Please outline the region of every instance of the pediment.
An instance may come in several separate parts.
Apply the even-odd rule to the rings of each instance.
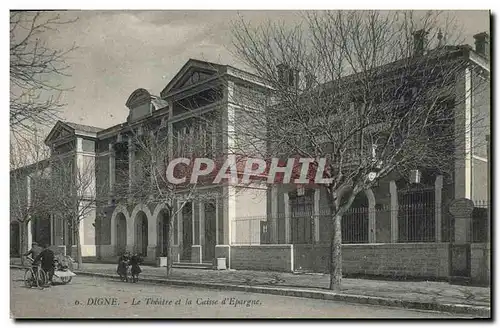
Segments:
[[[45,144],[51,143],[57,140],[66,138],[74,135],[74,130],[70,127],[60,121],[58,121],[53,128],[45,140]]]
[[[208,72],[206,71],[193,69],[192,71],[183,78],[181,83],[180,83],[175,87],[171,90],[181,89],[191,85],[193,85],[203,81],[204,80],[206,80],[215,75],[215,72]]]
[[[181,69],[176,75],[168,84],[161,93],[161,97],[165,98],[166,95],[176,91],[184,89],[189,87],[189,86],[197,84],[205,80],[207,80],[221,72],[223,66],[217,64],[201,61],[190,59]]]

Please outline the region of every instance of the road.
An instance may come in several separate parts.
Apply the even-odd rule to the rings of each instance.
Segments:
[[[73,281],[67,285],[56,285],[42,290],[25,288],[22,270],[12,269],[10,273],[11,281],[11,317],[18,318],[292,318],[453,318],[458,316],[453,314],[419,311],[385,307],[360,305],[331,301],[261,294],[205,289],[197,289],[190,287],[174,287],[149,283],[126,283],[111,279],[83,276],[74,277]]]

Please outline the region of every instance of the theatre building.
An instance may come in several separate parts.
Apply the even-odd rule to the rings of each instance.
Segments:
[[[157,96],[144,89],[136,89],[124,102],[123,123],[105,129],[58,121],[45,141],[54,154],[74,156],[77,167],[94,166],[97,206],[80,225],[82,253],[85,260],[114,261],[126,250],[141,253],[147,263],[155,263],[159,257],[166,256],[169,228],[168,222],[173,221],[173,262],[212,263],[217,258],[226,258],[226,265],[232,268],[283,271],[326,271],[329,262],[330,218],[324,190],[282,185],[253,184],[242,187],[215,184],[199,186],[193,198],[189,188],[177,188],[173,218],[169,216],[164,204],[155,200],[155,193],[151,192],[151,201],[132,197],[142,190],[140,182],[156,178],[143,165],[144,150],[135,141],[155,137],[166,141],[166,158],[195,157],[216,158],[236,151],[241,144],[235,137],[242,133],[237,108],[249,100],[249,90],[257,98],[268,94],[269,90],[256,76],[233,67],[190,59]],[[486,140],[489,133],[490,92],[489,87],[489,38],[486,33],[476,35],[476,48],[465,46],[449,50],[462,53],[470,64],[457,75],[455,90],[464,99],[453,108],[457,117],[468,118],[482,114],[485,123],[481,130],[464,128],[458,119],[455,123],[456,141],[451,147],[464,156],[457,156],[453,178],[449,181],[431,171],[418,171],[417,177],[389,176],[373,188],[360,193],[342,222],[344,273],[353,274],[442,278],[449,276],[449,248],[456,234],[453,219],[446,210],[449,202],[456,198],[470,198],[475,204],[470,251],[472,275],[489,276],[489,224],[487,220],[489,197],[489,154]],[[56,245],[65,245],[68,237],[57,218],[49,215],[42,223],[32,220],[29,240],[47,240]],[[487,87],[470,93],[471,86],[487,80]],[[12,236],[18,231],[11,223],[11,254],[13,249]]]
[[[253,75],[232,67],[190,59],[157,97],[142,89],[135,90],[126,101],[126,109],[123,114],[124,123],[104,129],[61,121],[56,124],[46,139],[46,144],[51,148],[53,156],[58,155],[73,156],[80,171],[92,167],[95,171],[95,189],[96,207],[80,225],[82,256],[89,260],[113,261],[126,250],[140,253],[147,263],[155,263],[158,257],[165,256],[168,237],[168,221],[173,219],[173,249],[175,262],[211,263],[215,257],[226,257],[230,262],[229,245],[236,243],[260,243],[260,221],[265,221],[267,185],[241,187],[209,184],[196,189],[197,196],[186,202],[187,193],[193,188],[178,189],[174,209],[175,216],[170,218],[163,204],[142,198],[140,202],[134,197],[138,181],[154,178],[141,167],[142,163],[139,159],[144,155],[137,141],[153,132],[155,138],[167,140],[165,151],[169,158],[194,156],[195,142],[198,148],[202,139],[202,153],[195,154],[210,158],[227,153],[234,140],[231,136],[237,131],[235,109],[238,105],[236,94],[241,87],[248,91],[265,89]],[[66,243],[62,220],[52,216],[46,223],[44,238],[39,237],[37,220],[33,220],[29,230],[30,240],[50,242],[63,248]],[[238,217],[260,217],[259,221],[250,222],[256,234],[237,233],[237,224],[233,221]]]

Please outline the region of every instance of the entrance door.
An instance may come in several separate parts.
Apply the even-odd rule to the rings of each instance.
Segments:
[[[215,257],[216,235],[216,217],[215,204],[211,203],[205,203],[205,229],[204,233],[205,237],[205,244],[203,248],[203,260],[207,262],[212,261]]]
[[[169,236],[169,218],[167,213],[163,211],[163,212],[160,213],[161,217],[160,216],[159,231],[159,248],[160,256],[167,256],[168,254]]]
[[[126,220],[123,214],[118,214],[117,221],[116,233],[117,237],[116,245],[117,249],[117,255],[119,255],[123,254],[126,250],[126,243],[127,233]]]
[[[435,191],[434,186],[427,187],[423,186],[410,187],[410,188],[398,190],[398,200],[399,204],[398,217],[399,226],[398,229],[400,242],[431,242],[435,240]]]
[[[343,216],[341,221],[342,237],[342,243],[368,243],[369,239],[369,214],[368,199],[364,191],[361,191],[355,198],[349,209]],[[348,200],[348,194],[345,193],[341,203]]]
[[[148,235],[148,224],[146,215],[144,213],[140,212],[137,217],[136,222],[136,242],[135,246],[137,253],[143,257],[147,257]]]
[[[187,203],[184,207],[182,211],[182,254],[181,259],[189,261],[191,260],[191,256],[192,236],[193,238],[192,231],[192,203]]]

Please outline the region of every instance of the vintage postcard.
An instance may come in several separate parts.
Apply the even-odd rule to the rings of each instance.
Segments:
[[[12,319],[55,318],[389,318],[491,318],[491,224],[490,122],[491,102],[490,12],[486,10],[370,11],[366,10],[244,11],[163,10],[149,11],[110,10],[10,11],[10,310]]]

